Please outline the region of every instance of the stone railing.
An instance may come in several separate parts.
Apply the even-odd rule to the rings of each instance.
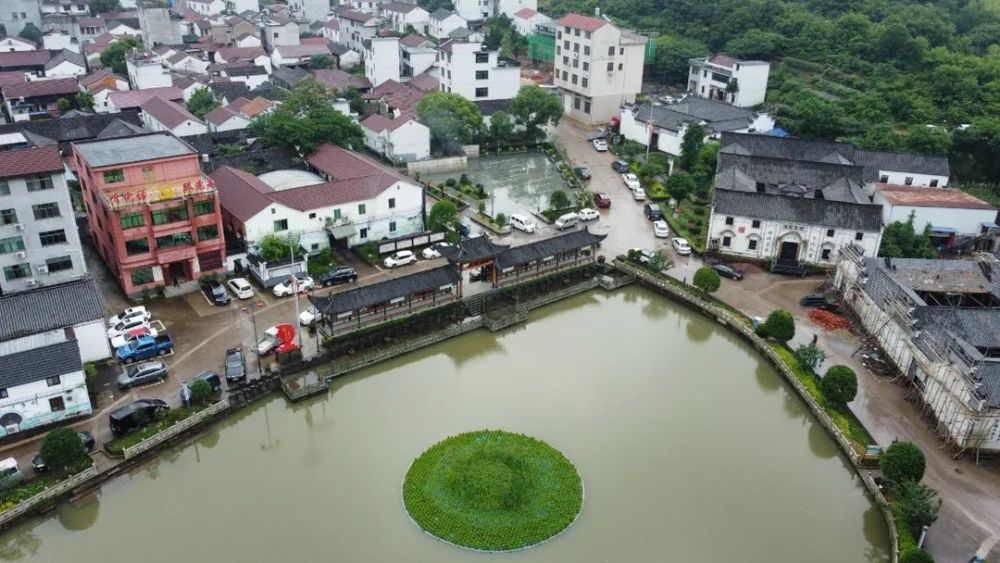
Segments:
[[[598,278],[592,277],[573,285],[568,286],[558,290],[554,290],[536,298],[526,300],[520,303],[518,307],[528,310],[532,310],[593,289],[599,285]]]
[[[25,514],[35,506],[46,501],[53,500],[65,493],[84,483],[98,474],[96,467],[92,464],[89,468],[70,477],[46,489],[32,497],[19,503],[10,509],[0,514],[0,527],[5,527],[10,522]]]
[[[199,412],[194,414],[133,446],[123,449],[124,459],[129,460],[199,424],[215,415],[228,409],[230,404],[228,398],[224,398]]]

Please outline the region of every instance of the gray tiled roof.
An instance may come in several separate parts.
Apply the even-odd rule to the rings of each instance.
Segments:
[[[447,10],[443,8],[440,8],[429,14],[430,19],[441,21],[445,20],[452,15],[457,14],[453,11]]]
[[[462,278],[450,264],[436,268],[395,278],[374,284],[363,286],[347,291],[321,296],[310,295],[309,300],[322,314],[335,315],[387,302],[393,299],[456,283]]]
[[[505,245],[500,245],[493,243],[489,237],[481,236],[480,237],[468,238],[461,240],[457,245],[448,247],[441,250],[441,254],[453,263],[466,263],[479,261],[485,259],[494,258],[509,247]]]
[[[714,205],[716,213],[816,225],[860,231],[875,232],[880,231],[882,224],[881,206],[875,205],[822,200],[763,193],[755,193],[720,189],[715,190]]]
[[[719,155],[718,170],[715,180],[716,189],[756,192],[758,183],[764,184],[766,193],[802,197],[815,198],[820,191],[823,199],[856,203],[870,203],[863,189],[863,168],[859,166],[795,160],[770,157],[750,156],[726,153]]]
[[[12,339],[47,331],[60,329],[104,318],[104,308],[94,280],[84,279],[0,298],[0,341]]]
[[[636,121],[647,123],[651,121],[661,128],[677,132],[684,124],[703,123],[709,133],[746,129],[753,120],[755,115],[753,111],[697,96],[688,96],[685,100],[665,105],[643,104],[632,110]]]
[[[141,119],[138,113],[132,112],[111,114],[100,114],[22,122],[11,124],[0,125],[0,134],[16,132],[21,132],[32,139],[35,144],[51,144],[72,142],[95,138],[107,127],[112,123],[119,120],[135,125],[141,125]]]
[[[78,343],[74,340],[63,342],[0,357],[0,388],[8,388],[43,380],[49,377],[62,376],[73,372],[82,370],[82,365]]]
[[[562,253],[584,248],[599,243],[608,236],[591,233],[586,229],[581,229],[505,250],[499,256],[496,261],[497,268],[504,269],[528,263]]]

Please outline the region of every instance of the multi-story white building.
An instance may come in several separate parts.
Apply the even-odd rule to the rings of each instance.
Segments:
[[[456,0],[453,7],[457,13],[468,21],[481,21],[490,18],[504,15],[512,20],[515,13],[526,8],[537,10],[537,0]]]
[[[515,12],[512,18],[512,24],[521,36],[526,36],[534,32],[537,26],[546,26],[551,27],[554,21],[548,16],[539,12],[535,9],[526,7]]]
[[[361,53],[364,49],[364,41],[372,39],[377,35],[381,19],[374,15],[343,7],[337,10],[337,17],[340,27],[341,43]]]
[[[419,122],[408,112],[395,117],[389,117],[378,114],[374,114],[361,121],[360,125],[364,134],[366,147],[389,160],[397,163],[408,162],[426,159],[430,156],[430,129]]]
[[[132,89],[137,90],[168,87],[173,86],[173,79],[165,66],[167,60],[153,51],[141,51],[126,55],[126,65],[129,82]]]
[[[298,19],[308,22],[325,22],[330,12],[330,4],[329,0],[290,0],[288,6],[292,15]]]
[[[765,100],[770,64],[764,61],[753,60],[747,61],[738,60],[723,53],[718,53],[708,57],[691,59],[688,86],[689,91],[699,96],[721,101],[740,107],[750,107],[762,104]]]
[[[19,35],[26,25],[30,23],[40,30],[42,29],[41,18],[41,13],[39,0],[4,0],[3,5],[0,9],[0,23],[6,30],[7,36],[15,36]]]
[[[604,122],[620,113],[621,104],[633,102],[637,93],[641,90],[646,38],[628,31],[621,30],[605,20],[576,14],[569,14],[557,21],[554,83],[563,99],[565,114],[588,123]]]
[[[410,34],[400,40],[400,76],[405,79],[415,77],[432,68],[437,61],[438,51],[435,44],[426,37]]]
[[[381,15],[385,22],[395,31],[402,34],[407,33],[408,27],[412,27],[415,32],[419,34],[427,34],[429,31],[429,13],[425,10],[415,4],[409,3],[390,2],[381,5]]]
[[[33,51],[37,50],[39,47],[32,42],[23,38],[15,36],[7,36],[9,37],[0,38],[0,52]],[[47,49],[50,47],[44,47]]]
[[[86,269],[73,209],[64,175],[65,169],[56,145],[0,151],[0,273],[0,294],[7,295],[80,278],[85,275]]]
[[[483,43],[451,40],[440,45],[439,64],[439,78],[441,91],[457,93],[471,101],[501,100],[515,97],[520,87],[520,68],[518,62],[498,56],[500,52],[488,50]]]
[[[441,41],[447,40],[452,32],[460,28],[467,27],[468,21],[455,12],[441,8],[429,14],[429,35]]]
[[[398,37],[392,36],[390,37],[376,37],[363,42],[363,58],[365,69],[365,75],[374,88],[388,80],[399,81],[401,68],[400,41]]]

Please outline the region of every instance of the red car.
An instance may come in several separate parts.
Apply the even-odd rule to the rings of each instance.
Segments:
[[[601,192],[595,194],[593,199],[595,205],[599,208],[611,208],[611,200],[609,196],[605,193]]]

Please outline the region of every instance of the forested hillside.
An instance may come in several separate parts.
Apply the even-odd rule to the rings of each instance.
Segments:
[[[657,55],[652,78],[683,88],[690,58],[721,50],[742,58],[759,58],[773,62],[767,102],[778,112],[779,124],[797,136],[849,140],[869,148],[952,153],[953,173],[966,180],[1000,182],[1000,0],[937,0],[923,3],[900,0],[553,0],[543,0],[539,9],[548,13],[592,13],[596,4],[617,22],[644,32],[657,32]]]

